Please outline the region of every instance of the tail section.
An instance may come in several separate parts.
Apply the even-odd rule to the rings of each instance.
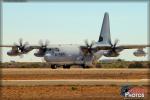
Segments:
[[[102,26],[99,38],[98,42],[106,44],[110,44],[111,40],[110,31],[109,18],[109,14],[106,12],[104,15]]]

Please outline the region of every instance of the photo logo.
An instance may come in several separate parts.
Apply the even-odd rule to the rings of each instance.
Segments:
[[[133,97],[140,98],[144,97],[144,89],[143,88],[134,86],[135,87],[131,86],[122,86],[121,89],[121,95],[125,97]]]

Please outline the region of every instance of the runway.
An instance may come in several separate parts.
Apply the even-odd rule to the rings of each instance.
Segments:
[[[71,80],[2,80],[1,82],[1,86],[46,86],[53,85],[57,86],[62,85],[108,85],[112,86],[113,85],[117,86],[128,85],[138,85],[142,86],[143,85],[145,86],[150,85],[150,79],[133,79],[127,80],[129,79],[124,80],[120,79],[120,80],[111,79],[107,79],[91,80],[85,80],[87,79],[79,80],[73,80],[69,79]]]

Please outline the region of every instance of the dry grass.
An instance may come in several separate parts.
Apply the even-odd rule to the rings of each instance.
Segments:
[[[150,68],[150,61],[117,61],[109,63],[104,63],[100,62],[95,66],[98,68]],[[11,62],[7,62],[5,63],[1,63],[0,66],[2,68],[49,68],[52,66],[48,63],[44,62],[17,62],[9,63]]]

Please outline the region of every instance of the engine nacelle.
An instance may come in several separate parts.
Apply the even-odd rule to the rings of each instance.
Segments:
[[[7,52],[7,55],[12,56],[18,56],[19,54],[19,52],[15,50],[11,50]]]
[[[105,51],[103,55],[106,57],[115,57],[119,56],[119,53],[114,52],[110,51],[107,51],[106,53]]]
[[[43,57],[44,55],[39,53],[35,53],[33,54],[37,57]]]
[[[36,53],[33,54],[37,57],[42,57],[46,54],[40,50]]]
[[[144,49],[139,49],[137,50],[132,54],[137,57],[141,57],[146,56],[146,53],[142,50]]]

